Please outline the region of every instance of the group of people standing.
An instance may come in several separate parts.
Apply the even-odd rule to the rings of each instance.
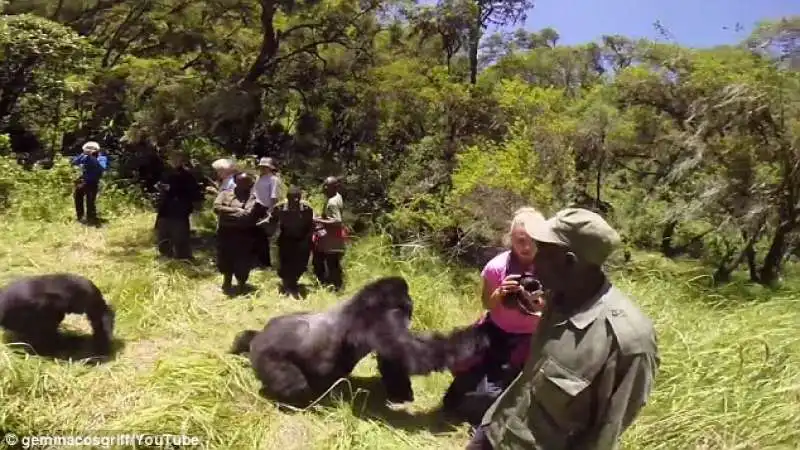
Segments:
[[[321,215],[316,215],[312,207],[302,199],[302,189],[290,185],[283,201],[279,197],[281,183],[275,161],[267,156],[258,160],[258,177],[240,169],[231,159],[218,159],[211,164],[217,176],[215,186],[209,188],[216,196],[213,208],[218,217],[216,259],[218,271],[223,275],[222,289],[229,294],[245,291],[251,271],[256,268],[272,268],[270,239],[276,234],[279,260],[278,274],[287,293],[294,295],[299,293],[298,279],[305,273],[311,255],[315,275],[322,284],[340,290],[343,285],[342,259],[345,251],[346,231],[342,218],[343,202],[337,178],[325,178],[323,189],[327,199]],[[190,169],[185,154],[173,152],[167,156],[167,165],[155,187],[158,194],[156,205],[157,213],[155,228],[159,253],[165,257],[192,261],[190,217],[200,206],[206,197],[200,183]],[[75,184],[74,197],[77,220],[89,223],[98,221],[96,202],[101,177],[108,168],[108,158],[97,142],[89,141],[82,146],[82,153],[71,160],[83,169]]]
[[[343,202],[336,177],[329,177],[325,180],[324,189],[327,199],[322,215],[316,216],[312,207],[302,199],[302,191],[297,186],[289,186],[284,202],[279,199],[280,180],[277,167],[272,158],[264,157],[258,161],[259,177],[241,169],[230,159],[218,159],[211,165],[217,176],[217,185],[211,189],[216,195],[213,208],[218,217],[216,262],[218,270],[223,275],[222,290],[229,294],[240,293],[247,289],[249,276],[254,268],[272,268],[270,239],[276,234],[279,260],[278,274],[287,293],[294,295],[299,291],[298,280],[307,269],[309,258],[313,254],[314,272],[321,283],[340,291],[344,282],[341,263],[345,248],[345,229],[342,219]],[[189,217],[204,196],[198,183],[190,172],[182,155],[175,153],[169,157],[169,169],[158,186],[160,197],[156,227],[158,232],[159,250],[164,256],[192,259],[189,241],[190,230]]]
[[[617,232],[598,214],[581,208],[566,208],[547,219],[534,208],[526,207],[515,212],[507,236],[508,249],[490,260],[482,270],[482,302],[486,313],[475,325],[484,329],[490,340],[490,349],[453,369],[454,379],[444,398],[444,409],[469,419],[476,428],[468,449],[479,450],[530,448],[569,448],[616,449],[622,434],[634,421],[649,400],[661,362],[654,325],[629,296],[614,286],[602,267],[621,240]],[[296,185],[289,187],[285,201],[279,201],[279,172],[272,158],[260,158],[258,178],[238,168],[232,160],[220,159],[211,164],[217,175],[214,210],[217,215],[217,266],[223,277],[223,289],[231,293],[234,277],[243,290],[253,267],[271,267],[270,238],[278,233],[279,274],[287,291],[295,293],[312,253],[314,272],[322,284],[342,288],[342,262],[346,238],[342,217],[343,202],[337,178],[327,177],[323,185],[327,200],[321,215],[317,216]],[[205,195],[187,166],[185,156],[175,153],[168,158],[169,168],[157,187],[160,194],[156,226],[161,255],[192,259],[189,218]],[[100,177],[108,162],[100,159],[98,144],[89,141],[74,162],[85,169],[75,191],[77,218],[82,219],[84,197],[89,218],[97,218],[94,202]],[[540,282],[538,291],[528,292],[519,281],[530,273]]]

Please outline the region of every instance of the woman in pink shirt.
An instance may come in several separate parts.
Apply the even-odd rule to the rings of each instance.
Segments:
[[[490,349],[465,365],[454,369],[455,378],[443,399],[444,409],[454,409],[466,394],[474,390],[482,380],[488,385],[489,390],[502,391],[521,369],[525,359],[532,333],[536,330],[541,314],[523,311],[512,301],[502,301],[507,297],[513,295],[525,296],[525,303],[529,305],[536,304],[539,293],[529,293],[521,289],[518,281],[522,274],[534,274],[533,260],[536,249],[534,242],[525,230],[525,225],[534,221],[545,221],[543,215],[533,208],[526,207],[515,211],[507,238],[510,249],[497,255],[486,264],[481,273],[483,281],[482,302],[487,311],[477,326],[483,328],[490,338]]]

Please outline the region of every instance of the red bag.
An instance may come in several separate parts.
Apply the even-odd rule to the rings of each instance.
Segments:
[[[341,239],[345,241],[349,239],[349,234],[347,229],[348,228],[344,226],[337,228],[336,236]],[[312,243],[315,243],[319,241],[320,237],[319,233],[315,232],[314,232],[312,236]]]

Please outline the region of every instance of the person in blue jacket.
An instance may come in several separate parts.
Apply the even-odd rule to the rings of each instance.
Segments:
[[[96,222],[98,220],[96,208],[96,198],[98,193],[100,180],[103,174],[108,167],[108,158],[105,154],[101,154],[100,145],[94,141],[88,141],[82,147],[82,153],[72,159],[72,164],[81,166],[82,170],[81,176],[77,179],[74,194],[75,209],[78,221]]]

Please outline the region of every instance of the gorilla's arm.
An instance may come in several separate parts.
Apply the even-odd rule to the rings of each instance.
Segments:
[[[110,351],[112,344],[113,334],[115,322],[115,312],[113,307],[106,303],[102,293],[97,286],[87,280],[78,280],[83,281],[85,292],[83,296],[84,310],[93,330],[93,341],[96,351],[103,353]]]
[[[400,402],[414,400],[410,375],[422,375],[446,369],[488,347],[488,339],[482,331],[472,326],[456,330],[448,335],[437,333],[411,333],[408,328],[413,307],[405,281],[398,277],[388,277],[370,283],[349,300],[321,313],[296,313],[271,319],[262,331],[246,330],[237,335],[231,349],[233,353],[249,353],[251,363],[269,394],[274,397],[289,400],[313,400],[340,378],[348,376],[359,361],[371,352],[377,353],[379,371],[390,400]]]
[[[440,333],[412,333],[407,327],[407,317],[401,311],[393,310],[386,313],[380,326],[373,326],[364,338],[368,346],[376,352],[382,359],[392,361],[402,366],[409,375],[423,375],[437,371],[445,370],[459,362],[472,356],[488,348],[488,339],[481,331],[472,326],[456,329],[447,336]]]
[[[113,308],[103,303],[98,303],[87,309],[86,314],[93,330],[93,343],[96,351],[102,353],[110,351],[112,344],[115,316]]]
[[[381,376],[381,380],[387,395],[387,399],[392,402],[400,403],[414,401],[414,395],[410,377],[403,364],[390,359],[386,359],[379,354],[377,358],[378,369]]]

